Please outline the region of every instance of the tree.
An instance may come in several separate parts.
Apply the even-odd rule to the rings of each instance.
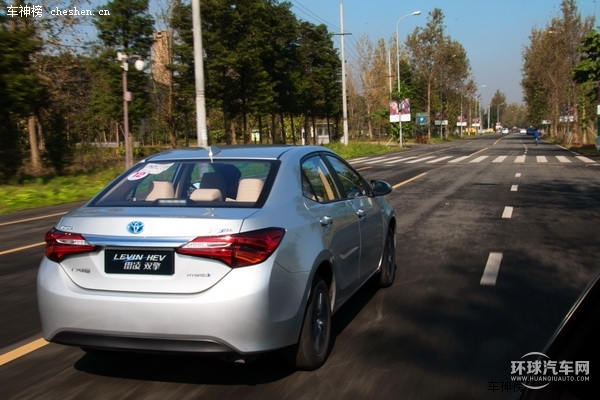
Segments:
[[[97,50],[98,55],[94,61],[99,79],[94,85],[92,97],[92,110],[101,113],[106,116],[108,120],[106,125],[110,126],[118,120],[116,113],[115,105],[122,104],[121,68],[117,59],[117,51],[125,52],[133,61],[137,57],[148,61],[153,42],[154,20],[150,15],[148,9],[149,0],[113,0],[98,8],[108,10],[110,15],[100,15],[96,13],[94,24],[98,31],[98,37],[101,43]],[[150,114],[151,110],[150,99],[148,92],[148,77],[142,72],[130,68],[127,74],[128,84],[128,91],[133,92],[133,100],[129,104],[129,115],[133,132],[139,127],[142,119]]]
[[[550,135],[554,137],[571,138],[572,130],[576,138],[582,134],[582,122],[579,117],[580,87],[573,79],[572,71],[581,57],[579,47],[584,36],[591,30],[593,23],[593,18],[581,19],[575,0],[563,0],[561,4],[561,16],[553,18],[551,22],[543,29],[533,29],[530,38],[530,43],[525,49],[522,85],[524,89],[525,99],[529,112],[531,125],[539,125],[544,120],[550,121]]]
[[[84,117],[88,111],[88,107],[90,100],[92,75],[91,70],[87,65],[87,58],[82,55],[77,55],[69,51],[63,51],[53,55],[45,54],[39,56],[36,63],[39,74],[48,90],[48,98],[39,115],[43,136],[42,156],[46,166],[52,166],[59,175],[74,161],[74,150],[73,146],[76,142],[83,143],[90,141],[88,134],[94,116]]]
[[[600,33],[595,30],[591,30],[583,39],[579,51],[583,54],[580,60],[573,70],[574,81],[581,85],[581,91],[582,95],[581,102],[581,122],[591,127],[594,118],[598,119],[597,112],[593,107],[600,103]],[[600,126],[600,120],[596,123]],[[597,128],[597,135],[600,128]]]
[[[312,123],[312,130],[315,135],[314,140],[316,144],[316,131],[315,124],[317,118],[324,118],[329,129],[331,120],[340,116],[341,112],[341,62],[337,52],[333,47],[331,36],[324,25],[316,26],[307,22],[300,22],[298,45],[295,50],[295,55],[290,58],[290,62],[297,65],[291,78],[298,91],[298,101],[295,110],[295,114],[303,114],[305,117],[304,130],[309,133]],[[328,131],[329,139],[335,139],[333,133]]]
[[[574,78],[576,82],[581,84],[600,81],[600,33],[595,30],[591,30],[582,40],[579,50],[582,54],[581,58],[573,70]]]
[[[490,107],[489,111],[490,117],[490,122],[491,126],[487,128],[495,127],[495,122],[502,124],[500,117],[503,113],[507,106],[506,95],[498,90],[493,96],[490,102]],[[509,125],[503,125],[503,127],[507,127]]]
[[[113,0],[98,8],[108,10],[110,15],[104,15],[100,16],[97,12],[93,22],[98,31],[98,37],[104,46],[112,50],[126,51],[132,55],[137,55],[148,60],[153,42],[154,19],[150,15],[148,10],[149,4],[149,0]]]
[[[43,154],[44,162],[55,170],[58,175],[63,175],[67,166],[72,163],[74,156],[74,152],[73,141],[69,137],[65,137],[64,133],[67,128],[65,114],[59,110],[54,110],[44,119],[45,123],[44,130],[46,138],[45,143],[45,148]]]
[[[291,140],[295,140],[294,116],[325,117],[335,114],[339,98],[334,87],[338,83],[340,63],[332,44],[331,37],[325,27],[297,21],[290,9],[290,3],[279,4],[272,0],[245,0],[237,2],[234,6],[218,0],[204,0],[202,4],[202,32],[205,55],[205,75],[209,130],[209,141],[222,140],[228,143],[249,142],[251,130],[258,126],[262,139],[268,135],[271,142],[287,142],[287,126],[292,125]],[[182,100],[193,96],[194,81],[192,51],[191,19],[188,15],[189,6],[182,4],[173,15],[174,36],[173,59],[177,96],[177,107],[186,107]]]
[[[358,45],[359,59],[357,66],[359,70],[359,81],[357,82],[362,91],[363,100],[366,108],[367,122],[367,133],[369,138],[373,138],[373,122],[381,123],[381,109],[385,110],[387,115],[390,94],[386,88],[388,82],[387,53],[385,43],[381,38],[374,47],[368,37],[364,36],[359,39]],[[387,124],[389,124],[389,115],[387,119]],[[399,97],[395,100],[401,100]]]
[[[195,87],[192,21],[191,4],[185,4],[180,0],[174,0],[170,21],[172,36],[172,63],[168,65],[168,69],[173,72],[173,92],[172,97],[173,119],[174,130],[170,132],[169,137],[172,145],[177,142],[176,131],[187,132],[195,132],[196,128]],[[209,142],[212,142],[211,137],[211,133],[209,129]]]
[[[431,116],[431,103],[433,87],[436,77],[440,75],[437,68],[437,59],[438,51],[442,46],[444,31],[444,15],[440,8],[436,8],[429,13],[429,16],[425,28],[418,27],[409,35],[406,41],[406,45],[409,50],[411,64],[414,65],[420,80],[424,82],[426,90],[426,110],[428,115]],[[428,127],[428,136],[431,136],[431,124]]]
[[[415,73],[425,88],[424,96],[426,100],[427,113],[431,118],[433,101],[437,100],[436,108],[444,117],[448,118],[449,105],[455,97],[460,97],[460,91],[462,87],[462,82],[469,76],[470,66],[464,49],[461,44],[453,40],[445,34],[444,15],[441,9],[436,8],[429,13],[426,28],[418,27],[407,37],[406,46],[409,50],[409,61],[414,67]],[[428,136],[431,136],[431,125],[428,125]],[[435,98],[434,93],[439,93],[439,98]]]
[[[2,95],[0,99],[0,167],[2,180],[6,181],[14,177],[23,163],[23,153],[21,133],[29,128],[30,136],[22,141],[31,143],[32,159],[34,172],[38,171],[40,166],[35,125],[32,132],[30,123],[25,129],[22,121],[36,122],[31,117],[39,112],[46,98],[46,89],[33,67],[33,57],[41,48],[41,43],[36,27],[26,18],[17,18],[5,17],[0,19],[0,91]]]

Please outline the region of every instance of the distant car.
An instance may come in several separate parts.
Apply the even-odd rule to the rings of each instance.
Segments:
[[[527,132],[528,131],[524,128],[520,128],[522,129],[519,129],[519,133],[522,134],[526,134]]]
[[[535,128],[531,127],[526,129],[526,134],[529,135],[534,135],[536,130]]]
[[[503,128],[502,131],[503,136],[504,134],[508,135],[509,133],[509,129],[507,128]]]
[[[46,250],[38,272],[38,299],[44,338],[51,342],[80,347],[89,352],[114,351],[206,353],[241,362],[267,351],[283,349],[292,368],[314,370],[325,362],[331,347],[331,317],[365,282],[372,281],[383,287],[391,286],[395,277],[396,215],[385,197],[393,189],[386,181],[368,181],[334,152],[321,146],[233,146],[171,150],[146,158],[114,180],[88,203],[64,216],[45,236]]]

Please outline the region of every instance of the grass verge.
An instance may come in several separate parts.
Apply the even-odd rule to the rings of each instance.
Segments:
[[[121,173],[123,172],[123,168],[107,168],[100,170],[95,170],[91,172],[81,172],[66,176],[49,176],[29,179],[18,184],[0,185],[0,214],[5,214],[17,211],[88,200],[97,193]],[[326,146],[331,148],[346,159],[396,150],[397,148],[371,143],[352,143],[347,146],[336,143]]]
[[[33,178],[19,184],[5,185],[0,185],[0,214],[4,214],[23,210],[87,200],[92,197],[122,172],[122,168],[107,168],[101,170],[64,176],[52,176],[41,178]],[[346,159],[354,158],[399,150],[398,147],[366,142],[354,142],[346,146],[340,143],[332,143],[325,146],[330,148]],[[569,149],[584,155],[599,156],[595,146],[582,146]],[[445,138],[438,141],[456,140],[460,138]],[[433,137],[431,142],[437,142],[438,138]]]
[[[112,168],[104,170],[67,176],[48,177],[32,179],[19,184],[0,186],[0,214],[4,214],[22,210],[81,201],[89,199],[123,171]]]

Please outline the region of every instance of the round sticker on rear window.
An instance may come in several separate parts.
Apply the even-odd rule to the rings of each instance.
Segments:
[[[148,174],[148,172],[141,170],[142,171],[137,171],[131,174],[126,178],[129,180],[138,180],[143,178],[147,176]]]

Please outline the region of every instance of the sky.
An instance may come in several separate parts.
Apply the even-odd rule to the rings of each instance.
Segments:
[[[336,34],[341,33],[342,17],[345,35],[345,58],[349,64],[358,59],[357,43],[364,34],[375,44],[380,39],[387,41],[396,35],[396,25],[401,46],[416,27],[425,27],[431,11],[436,7],[444,12],[445,34],[462,45],[470,62],[473,78],[479,90],[483,104],[488,104],[497,90],[504,94],[508,103],[523,103],[523,96],[520,84],[522,77],[522,53],[529,40],[532,29],[545,29],[553,18],[561,18],[561,0],[417,0],[413,8],[406,1],[390,0],[286,0],[292,4],[291,10],[297,18],[317,24],[325,24],[330,32]],[[600,26],[600,0],[577,0],[578,10],[583,19],[593,15],[596,19],[596,27]],[[165,9],[168,0],[150,0],[151,8],[154,12]],[[106,3],[110,0],[89,0],[93,8]],[[339,49],[341,42],[341,35],[334,35],[335,44]],[[416,16],[409,15],[415,11],[422,11]],[[90,31],[92,24],[90,19],[89,23]]]
[[[470,62],[473,78],[479,89],[483,104],[488,104],[497,90],[504,94],[508,103],[524,104],[521,86],[523,50],[529,43],[529,37],[533,29],[545,29],[552,19],[561,17],[560,0],[420,0],[411,5],[404,1],[376,0],[289,0],[297,18],[316,24],[325,24],[331,33],[340,33],[343,19],[345,57],[348,63],[357,59],[357,43],[362,36],[366,35],[374,45],[380,39],[387,41],[396,35],[396,25],[401,46],[409,34],[417,27],[425,27],[431,11],[437,7],[444,13],[445,34],[462,45]],[[577,0],[578,10],[582,17],[595,16],[596,26],[600,26],[600,0]],[[420,15],[403,17],[415,11],[421,11]],[[336,46],[340,47],[340,36],[335,36]]]

